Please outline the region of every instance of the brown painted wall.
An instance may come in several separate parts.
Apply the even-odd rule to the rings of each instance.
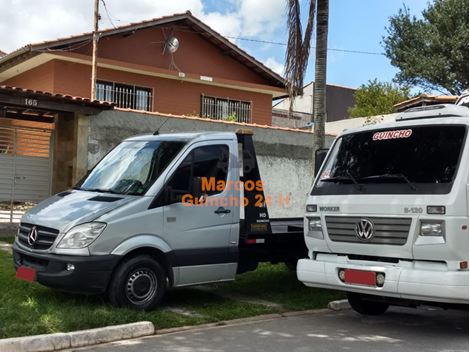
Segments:
[[[188,74],[210,76],[215,78],[231,80],[247,83],[270,85],[266,79],[223,52],[205,38],[186,27],[155,28],[140,30],[129,36],[118,35],[100,39],[98,57],[155,68],[176,70],[171,64],[170,55],[162,53],[163,43],[170,33],[180,40],[179,50],[174,54],[174,62],[180,70]],[[98,79],[130,84],[152,88],[154,93],[153,111],[181,115],[199,115],[201,94],[252,102],[252,123],[271,125],[272,96],[268,94],[256,93],[201,84],[99,68]],[[47,63],[3,82],[8,85],[83,97],[90,97],[91,66],[60,60],[53,60]],[[75,53],[89,55],[92,49],[88,45],[78,49]]]
[[[24,88],[48,92],[54,92],[54,63],[51,61],[44,64],[34,68],[10,79],[1,83],[5,85]]]
[[[252,101],[252,121],[258,124],[271,125],[271,95],[208,85],[150,76],[102,68],[98,68],[98,79],[131,84],[152,88],[154,96],[153,111],[181,115],[200,115],[200,98],[201,94],[247,101]],[[53,81],[48,91],[75,96],[86,97],[90,96],[90,86],[91,66],[58,60],[54,60],[39,67],[41,72],[47,72],[48,76],[53,77]],[[36,69],[26,72],[10,80],[7,84],[41,90],[40,85],[36,84],[33,78],[36,74]],[[28,85],[20,85],[28,80]]]
[[[220,49],[199,34],[194,33],[189,27],[176,26],[163,28],[151,28],[137,31],[132,35],[126,37],[119,35],[102,38],[99,42],[98,57],[153,67],[176,70],[171,64],[171,55],[163,53],[164,38],[173,35],[179,39],[179,48],[173,55],[174,63],[182,72],[260,84],[270,84],[266,79],[228,55],[223,53]],[[91,44],[78,49],[76,53],[84,54],[91,56]]]
[[[92,66],[57,60],[53,60],[54,64],[54,91],[59,93],[82,97],[91,97],[91,67]],[[99,76],[99,70],[97,75],[98,79],[103,79]]]
[[[271,125],[272,118],[271,113],[272,106],[271,95],[266,94],[214,86],[158,77],[149,76],[103,68],[98,68],[98,79],[136,85],[153,89],[154,98],[153,105],[153,111],[178,115],[200,115],[200,94],[246,101],[251,101],[252,113],[252,122],[264,125]],[[89,97],[91,93],[90,81],[91,73],[91,66],[60,60],[53,60],[45,64],[12,78],[5,82],[6,85],[84,97]]]

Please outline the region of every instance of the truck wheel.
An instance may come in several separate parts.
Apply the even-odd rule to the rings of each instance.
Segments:
[[[122,262],[116,270],[111,280],[108,291],[108,295],[111,303],[115,306],[120,307],[129,307],[142,310],[150,310],[156,307],[160,302],[166,291],[166,279],[165,272],[159,263],[149,255],[141,255]]]
[[[356,293],[348,292],[347,295],[348,301],[352,308],[357,312],[363,315],[380,315],[384,313],[389,308],[389,304],[381,302],[377,302],[372,300],[368,300],[366,295]]]

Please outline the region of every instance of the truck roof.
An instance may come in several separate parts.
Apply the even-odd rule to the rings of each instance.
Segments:
[[[233,132],[223,132],[203,131],[201,132],[173,133],[165,133],[156,135],[152,134],[139,135],[127,138],[125,141],[159,141],[163,140],[182,141],[186,141],[184,142],[199,140],[203,141],[208,140],[232,140],[236,139],[236,134]]]
[[[364,131],[380,129],[394,128],[398,128],[406,126],[434,125],[451,124],[469,124],[469,109],[464,106],[460,106],[449,104],[440,104],[409,109],[401,113],[396,117],[395,122],[380,123],[349,129],[342,132],[339,136]]]

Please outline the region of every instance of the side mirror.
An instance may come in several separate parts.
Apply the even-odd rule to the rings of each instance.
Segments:
[[[326,157],[329,150],[330,149],[323,148],[325,149],[320,149],[316,150],[315,155],[315,159],[314,172],[315,176],[317,175]]]

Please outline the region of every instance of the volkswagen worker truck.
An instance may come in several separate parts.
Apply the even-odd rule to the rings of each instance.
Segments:
[[[353,309],[362,314],[373,315],[384,313],[390,305],[416,306],[426,304],[448,307],[468,307],[468,259],[469,255],[468,204],[469,164],[468,139],[469,111],[467,106],[447,105],[434,105],[410,109],[397,115],[396,122],[371,125],[345,131],[337,137],[328,152],[317,151],[316,166],[320,166],[307,200],[305,219],[305,239],[309,254],[308,259],[300,259],[297,266],[297,278],[307,286],[346,291],[349,302]]]

